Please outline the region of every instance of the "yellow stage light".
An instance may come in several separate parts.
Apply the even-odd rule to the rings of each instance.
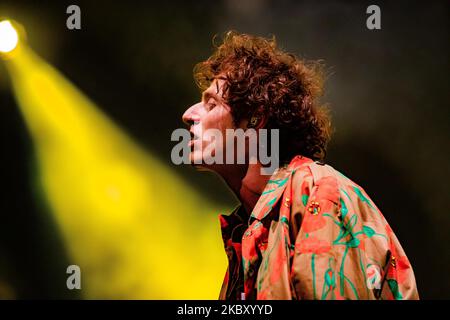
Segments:
[[[5,53],[6,53],[10,52],[16,48],[19,41],[19,38],[18,33],[12,24],[10,20],[5,20],[0,22],[0,52]]]
[[[231,210],[228,206],[224,207],[207,200],[171,170],[171,165],[160,162],[157,157],[143,150],[87,97],[57,70],[43,60],[21,40],[19,50],[14,50],[14,59],[6,59],[5,63],[11,77],[13,91],[35,146],[38,173],[36,177],[40,189],[64,240],[70,263],[80,266],[82,274],[82,297],[90,299],[217,299],[227,262],[221,237],[216,213]],[[22,39],[22,28],[17,24]]]

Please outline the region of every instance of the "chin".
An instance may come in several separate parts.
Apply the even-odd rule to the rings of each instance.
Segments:
[[[216,170],[213,170],[212,166],[208,165],[203,161],[205,159],[201,158],[201,163],[196,163],[194,161],[195,158],[191,158],[190,160],[191,162],[191,166],[194,167],[197,171],[202,172],[213,172]],[[196,162],[200,162],[200,159],[195,159],[198,161]]]
[[[200,165],[197,163],[203,163],[203,160],[201,156],[198,156],[193,153],[191,153],[189,157],[189,161],[192,166],[196,166]]]

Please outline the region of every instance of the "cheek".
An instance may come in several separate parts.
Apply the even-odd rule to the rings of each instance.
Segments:
[[[235,129],[232,117],[229,111],[225,107],[219,106],[212,110],[207,113],[203,118],[201,122],[202,134],[202,139],[201,146],[204,151],[207,147],[212,149],[215,152],[226,147],[226,129]]]
[[[227,110],[223,108],[221,108],[221,109],[218,113],[217,118],[216,120],[218,125],[218,129],[225,131],[227,129],[235,129],[234,122],[233,124],[233,119],[230,112]]]
[[[225,129],[235,129],[231,115],[228,111],[223,108],[216,108],[208,113],[204,118],[202,122],[202,126],[203,130],[213,129],[217,129],[225,134]]]

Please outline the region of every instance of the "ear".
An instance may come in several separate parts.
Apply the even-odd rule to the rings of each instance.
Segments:
[[[252,128],[256,130],[258,130],[264,128],[267,124],[268,118],[264,113],[259,110],[253,114],[247,122],[246,127],[248,128]]]

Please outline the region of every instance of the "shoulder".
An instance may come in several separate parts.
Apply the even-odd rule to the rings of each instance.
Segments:
[[[304,164],[297,168],[293,174],[292,181],[294,190],[309,194],[313,192],[318,192],[322,195],[328,197],[332,200],[337,201],[340,186],[350,182],[343,181],[339,177],[341,174],[331,166],[312,161]]]
[[[330,165],[315,161],[311,161],[303,164],[297,168],[296,168],[292,178],[293,188],[295,194],[310,195],[314,193],[316,197],[325,198],[339,204],[341,200],[347,199],[349,201],[359,200],[370,206],[372,202],[363,188],[345,175]]]

